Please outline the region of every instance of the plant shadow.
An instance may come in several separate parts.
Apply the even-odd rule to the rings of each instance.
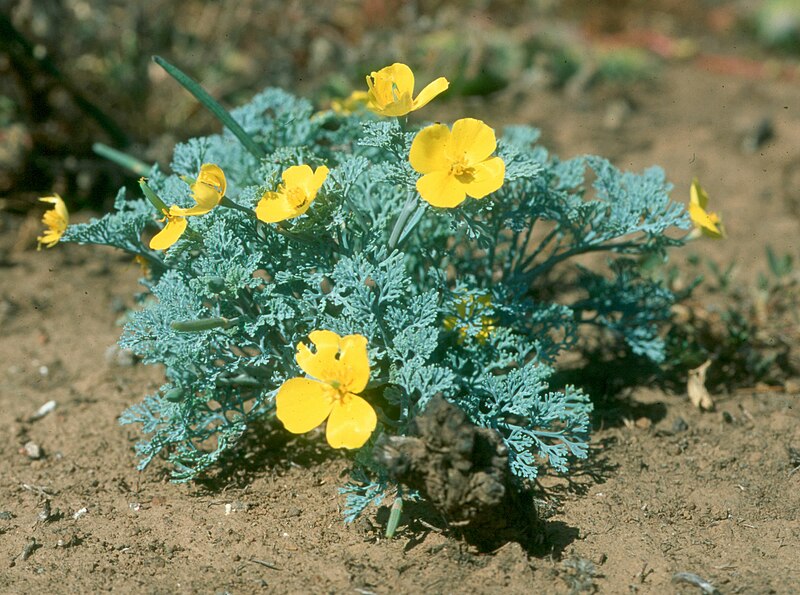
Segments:
[[[205,491],[216,493],[233,488],[241,489],[253,483],[256,478],[276,469],[285,470],[293,466],[310,467],[334,460],[342,456],[338,451],[328,447],[324,440],[320,440],[317,431],[302,435],[294,435],[285,431],[275,418],[255,420],[241,438],[237,448],[224,452],[213,469],[195,480],[196,485]]]

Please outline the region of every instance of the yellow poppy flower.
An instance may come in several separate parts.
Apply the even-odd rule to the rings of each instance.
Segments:
[[[329,170],[326,166],[320,166],[314,172],[309,165],[290,166],[282,175],[283,184],[275,191],[265,192],[256,207],[256,214],[259,219],[267,223],[274,223],[300,216],[306,212],[327,177]]]
[[[331,103],[331,109],[336,113],[347,116],[364,108],[368,100],[368,92],[361,90],[354,90],[347,98],[334,100]]]
[[[301,342],[297,347],[296,360],[301,369],[311,378],[293,378],[285,381],[278,390],[276,397],[276,415],[289,432],[298,434],[307,432],[317,427],[327,419],[326,436],[328,443],[334,448],[360,448],[369,438],[377,425],[377,416],[371,405],[356,393],[363,391],[367,385],[370,373],[367,349],[367,339],[360,335],[348,335],[344,337],[326,329],[310,332],[309,337],[317,349],[313,353]]]
[[[196,180],[189,186],[196,206],[186,209],[173,204],[169,209],[162,211],[165,216],[161,221],[166,221],[165,227],[150,240],[149,247],[154,250],[165,250],[171,246],[177,241],[187,228],[186,217],[204,215],[220,204],[226,192],[226,180],[225,175],[221,168],[215,164],[203,164]]]
[[[214,164],[203,164],[195,182],[190,185],[192,196],[197,205],[188,209],[184,209],[173,205],[170,209],[171,215],[192,216],[202,215],[209,212],[220,203],[226,192],[226,179],[224,173],[220,167]]]
[[[37,250],[41,250],[42,245],[51,248],[57,244],[65,232],[69,222],[69,213],[63,200],[57,193],[52,196],[40,198],[40,201],[54,204],[53,208],[45,212],[42,218],[42,222],[47,228],[42,235],[37,237]]]
[[[456,316],[445,317],[443,325],[446,330],[457,330],[459,335],[458,339],[459,343],[463,343],[468,338],[467,331],[469,323],[481,312],[491,307],[491,296],[485,295],[476,299],[472,296],[467,296],[461,299],[456,305]],[[474,338],[481,344],[484,344],[495,329],[496,319],[488,316],[480,316],[480,321],[481,329]]]
[[[689,215],[696,229],[700,230],[704,235],[716,239],[720,239],[724,237],[725,233],[720,216],[715,213],[711,213],[706,210],[708,205],[709,198],[705,190],[700,185],[696,177],[691,184],[690,194]]]
[[[412,99],[415,83],[413,72],[407,65],[400,63],[395,63],[365,77],[368,87],[367,107],[375,113],[385,116],[403,116],[424,106],[449,87],[449,82],[443,77],[438,78],[426,86],[415,99]]]
[[[455,122],[451,131],[446,125],[436,124],[426,127],[417,134],[410,149],[409,160],[413,168],[423,175],[415,185],[421,197],[433,206],[450,208],[460,205],[467,196],[479,199],[499,189],[503,184],[505,172],[505,163],[500,157],[490,157],[497,147],[494,131],[482,121],[466,117]]]
[[[149,247],[154,250],[165,250],[173,245],[183,233],[188,225],[185,217],[174,212],[183,210],[173,205],[168,211],[163,211],[165,218],[160,221],[166,221],[164,228],[150,240]]]

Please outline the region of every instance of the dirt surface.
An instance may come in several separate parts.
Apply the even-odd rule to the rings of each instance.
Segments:
[[[8,218],[0,220],[0,423],[0,592],[273,593],[562,593],[597,590],[603,593],[701,593],[700,587],[673,582],[674,573],[692,572],[724,593],[800,592],[800,519],[800,429],[797,393],[745,390],[715,397],[717,411],[701,414],[682,396],[641,388],[598,411],[593,456],[571,484],[547,477],[544,551],[527,552],[512,542],[487,555],[442,531],[444,522],[422,509],[407,507],[395,540],[381,538],[388,509],[344,526],[337,487],[345,483],[346,459],[321,447],[319,436],[311,435],[280,444],[264,443],[255,428],[248,447],[213,480],[187,485],[171,485],[157,465],[140,474],[135,468],[135,429],[117,425],[118,413],[161,385],[162,370],[130,364],[109,350],[121,332],[116,323],[137,290],[138,267],[117,252],[67,245],[39,253],[22,249],[35,235],[39,224]],[[425,116],[452,120],[464,114],[481,115],[496,126],[518,121],[543,127],[544,143],[564,158],[589,151],[610,157],[621,167],[635,169],[660,163],[676,186],[675,198],[686,199],[691,178],[699,175],[726,223],[730,237],[725,242],[698,242],[682,252],[709,255],[723,263],[736,261],[751,279],[764,267],[765,244],[796,255],[800,198],[800,95],[797,84],[714,74],[693,62],[666,67],[657,79],[620,91],[500,96],[491,104],[465,104]],[[747,141],[767,117],[775,136],[754,148]],[[30,417],[48,400],[56,400],[57,408],[37,421]]]

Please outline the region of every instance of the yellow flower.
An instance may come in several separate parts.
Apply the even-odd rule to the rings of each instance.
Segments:
[[[505,173],[505,164],[500,157],[490,157],[497,147],[494,131],[482,121],[466,117],[455,122],[451,132],[446,125],[436,124],[426,127],[417,134],[410,149],[409,160],[413,168],[423,175],[416,183],[417,190],[424,200],[436,207],[455,207],[462,203],[467,196],[480,199],[502,187]]]
[[[170,215],[193,216],[205,214],[209,212],[220,203],[226,192],[226,179],[224,173],[220,167],[214,164],[203,164],[195,182],[190,185],[192,196],[197,206],[185,209],[173,205],[170,209]]]
[[[165,250],[173,245],[183,233],[188,225],[185,217],[181,215],[175,214],[175,211],[183,210],[173,205],[169,210],[162,211],[166,218],[160,220],[167,222],[163,229],[150,240],[149,247],[154,250]]]
[[[220,204],[226,192],[226,179],[224,173],[220,167],[214,164],[203,164],[201,168],[197,179],[189,186],[196,206],[186,209],[173,204],[168,210],[163,211],[165,218],[161,220],[167,222],[164,228],[150,240],[149,247],[154,250],[165,250],[174,244],[187,228],[186,216],[199,216],[207,213]]]
[[[37,237],[37,250],[41,250],[43,243],[47,248],[51,248],[57,244],[65,232],[69,222],[69,213],[63,200],[57,193],[52,196],[40,198],[40,201],[54,204],[53,208],[45,212],[42,218],[42,223],[48,227],[42,235]]]
[[[369,88],[367,102],[367,107],[375,113],[385,116],[403,116],[424,106],[448,88],[449,83],[444,77],[440,77],[425,87],[416,98],[412,99],[415,82],[413,73],[407,65],[400,63],[395,63],[376,72],[372,72],[366,79]]]
[[[376,427],[377,417],[371,405],[356,393],[362,392],[368,383],[370,371],[367,350],[367,339],[360,335],[348,335],[344,337],[326,329],[310,332],[309,337],[317,348],[313,354],[308,347],[300,342],[297,347],[296,360],[301,369],[312,378],[293,378],[285,381],[278,390],[276,398],[276,414],[288,431],[298,434],[307,432],[317,427],[327,419],[326,439],[333,448],[359,448],[366,442]]]
[[[716,239],[720,239],[724,237],[725,233],[720,216],[715,213],[711,213],[706,210],[708,205],[709,198],[705,190],[700,185],[696,177],[691,184],[690,194],[689,215],[696,229],[700,230],[706,236]]]
[[[466,296],[460,300],[456,305],[456,316],[445,317],[443,325],[446,330],[457,330],[459,334],[458,343],[463,343],[468,337],[468,326],[481,311],[485,311],[491,307],[491,296],[485,295],[476,299],[472,296]],[[484,344],[488,339],[496,327],[496,319],[488,316],[480,316],[480,323],[481,329],[474,338],[481,344]]]
[[[314,171],[307,165],[290,166],[282,175],[283,184],[275,191],[269,191],[264,193],[256,208],[256,214],[259,219],[267,223],[274,223],[299,216],[305,213],[308,209],[328,175],[329,169],[324,166],[320,166]]]
[[[342,115],[349,115],[362,109],[365,107],[368,100],[368,92],[361,90],[355,90],[346,98],[331,101],[331,109],[335,112]]]

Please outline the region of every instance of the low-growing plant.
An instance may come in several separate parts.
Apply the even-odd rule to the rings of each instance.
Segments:
[[[269,88],[229,115],[182,72],[159,60],[173,76],[210,108],[228,128],[222,134],[191,139],[176,146],[169,174],[156,165],[141,182],[142,197],[120,189],[112,212],[88,223],[53,228],[63,241],[114,246],[133,254],[145,267],[141,308],[131,313],[119,343],[150,364],[164,364],[166,380],[161,389],[121,414],[121,424],[139,424],[144,438],[136,446],[142,470],[158,455],[167,458],[175,481],[190,481],[214,465],[260,417],[276,415],[289,432],[304,433],[326,423],[326,439],[333,448],[358,449],[352,459],[352,482],[341,489],[347,496],[346,519],[389,496],[404,495],[369,454],[379,434],[403,435],[437,394],[462,408],[474,423],[498,431],[507,446],[510,468],[521,481],[536,478],[542,466],[567,474],[571,457],[587,457],[591,401],[578,387],[549,388],[548,381],[561,353],[573,348],[583,324],[609,329],[628,350],[660,362],[665,354],[658,324],[668,317],[675,297],[663,284],[641,275],[635,259],[645,255],[666,256],[666,250],[685,241],[667,231],[691,227],[688,210],[668,197],[671,189],[659,167],[638,174],[620,171],[603,158],[590,156],[561,161],[537,144],[539,132],[526,126],[507,127],[498,140],[489,124],[471,118],[419,128],[406,118],[448,88],[446,79],[437,79],[414,97],[414,76],[406,65],[395,64],[367,76],[368,88],[330,110],[316,111],[309,101]],[[573,259],[592,253],[608,254],[607,264],[578,266]]]

